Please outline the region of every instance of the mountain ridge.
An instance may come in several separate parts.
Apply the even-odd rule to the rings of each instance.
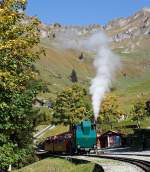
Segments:
[[[95,54],[87,52],[83,52],[71,49],[65,50],[59,49],[55,43],[60,32],[64,33],[65,31],[77,32],[79,37],[82,36],[87,36],[99,31],[105,31],[110,38],[110,42],[112,50],[119,55],[122,63],[122,69],[118,71],[117,80],[114,84],[114,90],[110,93],[117,95],[119,99],[120,103],[120,107],[128,110],[132,103],[134,103],[139,95],[144,95],[144,99],[145,98],[150,95],[150,52],[149,48],[150,42],[150,36],[149,32],[150,26],[150,8],[146,9],[143,9],[135,13],[134,15],[124,19],[121,18],[110,22],[107,26],[93,25],[88,26],[84,27],[78,26],[63,26],[58,23],[53,24],[49,26],[41,24],[40,28],[41,40],[41,46],[45,48],[46,56],[42,56],[36,64],[37,69],[40,71],[40,76],[46,84],[48,86],[49,92],[45,93],[41,93],[39,96],[46,99],[51,98],[55,98],[56,94],[64,88],[71,85],[70,75],[73,69],[76,71],[79,83],[83,84],[87,88],[89,87],[91,80],[95,73],[92,63]],[[126,22],[124,26],[120,25],[120,21]],[[82,52],[83,56],[82,61],[80,58]]]
[[[115,19],[110,21],[104,26],[97,24],[93,24],[85,26],[72,26],[74,25],[67,26],[56,23],[48,25],[42,24],[40,26],[40,31],[42,38],[49,37],[49,38],[53,38],[55,33],[55,37],[56,36],[58,32],[65,32],[69,30],[72,31],[77,31],[79,35],[82,35],[91,34],[95,32],[102,31],[106,32],[106,34],[112,38],[112,41],[117,41],[115,42],[121,41],[125,39],[129,39],[134,38],[141,35],[150,35],[150,8],[143,8],[143,9],[137,12],[132,16],[130,16],[126,18],[121,18]]]

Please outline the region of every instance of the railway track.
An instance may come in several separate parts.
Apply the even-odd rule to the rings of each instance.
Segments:
[[[106,155],[111,155],[116,156],[114,155],[125,156],[123,155],[128,156],[132,156],[145,157],[150,157],[150,154],[139,154],[133,153],[135,154],[131,153],[133,154],[123,153],[119,154],[121,153],[103,153]]]
[[[121,154],[120,157],[116,156],[111,154],[112,155],[104,155],[88,154],[83,154],[85,155],[81,155],[87,158],[89,157],[90,159],[90,157],[97,158],[107,159],[120,161],[125,162],[129,164],[135,165],[136,166],[143,170],[145,172],[150,172],[150,161],[139,159],[133,158],[121,157]],[[43,156],[45,157],[52,156],[63,157],[67,159],[68,158],[77,159],[81,159],[82,161],[82,157],[79,155],[72,156],[68,155],[63,155],[49,154],[46,150],[45,152],[43,151],[42,153],[42,151],[37,154],[39,155],[45,154],[47,156]],[[93,163],[97,164],[96,162]]]
[[[132,164],[140,168],[144,171],[146,172],[150,172],[150,162],[145,160],[143,160],[132,158],[122,157],[118,157],[106,155],[84,155],[90,157],[102,158],[116,160],[129,163],[130,164]]]

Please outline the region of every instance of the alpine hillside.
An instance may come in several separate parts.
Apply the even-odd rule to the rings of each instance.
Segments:
[[[40,76],[44,81],[48,88],[48,91],[41,93],[38,97],[45,99],[50,99],[55,97],[56,93],[72,83],[71,77],[72,71],[75,71],[78,81],[87,87],[87,89],[90,84],[90,82],[95,73],[92,63],[93,61],[93,56],[92,52],[87,52],[77,51],[73,49],[61,49],[58,45],[58,41],[57,37],[62,33],[74,32],[83,37],[99,31],[103,31],[109,36],[110,40],[110,44],[113,51],[117,53],[120,57],[122,63],[122,67],[118,72],[116,83],[115,81],[111,94],[117,95],[120,101],[120,107],[128,110],[130,106],[137,98],[141,96],[146,98],[150,93],[150,52],[149,48],[150,42],[150,8],[144,8],[134,14],[134,15],[127,18],[120,18],[110,21],[107,25],[103,26],[97,24],[93,24],[86,26],[64,26],[58,23],[55,23],[50,25],[40,24],[39,30],[41,37],[41,46],[45,48],[45,56],[43,55],[36,64],[36,68],[40,71]]]

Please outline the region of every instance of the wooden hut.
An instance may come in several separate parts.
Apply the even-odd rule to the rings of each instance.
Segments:
[[[99,137],[100,145],[101,148],[109,148],[118,147],[122,146],[123,138],[122,139],[122,134],[118,132],[112,131],[108,131],[104,133]]]

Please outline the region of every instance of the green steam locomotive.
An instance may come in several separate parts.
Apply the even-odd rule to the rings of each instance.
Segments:
[[[97,135],[96,132],[96,125],[89,120],[85,120],[80,123],[81,124],[75,125],[73,125],[70,130],[70,131],[53,136],[48,137],[45,141],[41,143],[43,149],[48,152],[53,153],[61,153],[70,154],[88,152],[91,150],[95,150],[96,148]]]

